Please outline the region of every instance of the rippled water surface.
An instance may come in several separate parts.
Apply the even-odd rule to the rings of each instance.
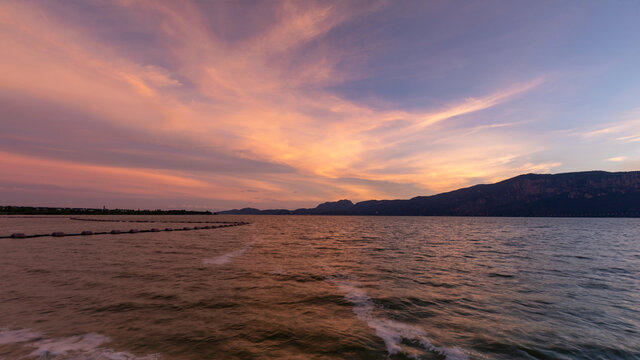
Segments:
[[[177,221],[250,221],[251,225],[193,231],[15,239],[0,239],[0,359],[405,359],[640,359],[640,219],[491,218],[276,216],[155,216],[104,217],[100,219],[140,219],[175,222],[134,224],[137,229],[185,225]],[[62,217],[34,218],[0,217],[0,236],[15,232],[36,233],[124,230],[135,227],[129,223],[85,222]]]

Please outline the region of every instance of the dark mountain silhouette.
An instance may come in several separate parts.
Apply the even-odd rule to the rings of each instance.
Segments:
[[[354,205],[350,200],[340,200],[335,202],[326,202],[319,205],[312,210],[317,213],[328,214],[337,214],[348,213],[353,211]]]
[[[250,208],[221,212],[228,214],[301,214],[334,215],[462,216],[569,216],[592,217],[640,217],[640,171],[622,172],[589,171],[558,174],[525,174],[493,184],[483,184],[431,196],[420,196],[405,200],[370,200],[354,204],[348,200],[323,203],[311,209],[283,210],[259,210]]]

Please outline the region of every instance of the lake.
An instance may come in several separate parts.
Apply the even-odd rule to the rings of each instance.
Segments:
[[[83,216],[88,219],[117,220],[151,220],[159,223],[96,222],[73,220],[66,216],[18,217],[0,216],[0,234],[98,231],[182,227],[185,221],[250,221],[250,225],[192,231],[14,239],[0,239],[0,359],[461,359],[640,359],[640,219],[300,216]]]

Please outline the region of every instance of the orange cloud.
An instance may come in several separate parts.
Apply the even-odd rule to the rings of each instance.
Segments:
[[[167,56],[175,63],[171,69],[140,62],[53,16],[42,16],[40,9],[19,3],[0,3],[0,49],[5,56],[0,57],[0,88],[57,103],[95,115],[95,120],[150,134],[175,134],[181,147],[214,148],[234,156],[285,164],[297,170],[296,174],[231,176],[212,173],[190,173],[153,169],[137,169],[53,160],[5,153],[0,163],[3,169],[11,169],[13,181],[70,187],[87,186],[139,196],[175,195],[256,202],[271,198],[286,198],[297,202],[348,196],[358,199],[396,196],[380,187],[340,183],[340,178],[355,177],[367,180],[412,185],[428,190],[444,190],[463,185],[471,178],[491,179],[509,175],[520,168],[545,169],[538,165],[514,164],[515,159],[529,154],[535,146],[498,132],[496,127],[483,128],[473,144],[461,140],[468,130],[434,129],[429,139],[447,135],[456,146],[414,149],[389,160],[371,155],[387,149],[398,149],[418,132],[442,124],[445,120],[498,106],[543,84],[543,78],[515,84],[483,96],[466,99],[437,110],[409,111],[402,109],[379,110],[342,98],[322,87],[348,77],[337,65],[339,54],[334,48],[298,68],[287,65],[295,49],[320,38],[337,26],[380,6],[376,4],[364,9],[289,2],[282,5],[275,20],[265,31],[233,44],[220,40],[206,25],[206,19],[189,3],[128,1],[120,3],[122,12],[142,8],[148,16],[139,18],[140,22],[158,24],[155,28],[165,41]],[[406,126],[386,131],[382,136],[370,134],[372,129],[391,124],[399,119],[407,122]],[[309,184],[299,194],[289,191],[296,183]],[[259,198],[251,198],[240,190],[246,188],[259,192]],[[9,181],[8,171],[3,171],[2,179]]]

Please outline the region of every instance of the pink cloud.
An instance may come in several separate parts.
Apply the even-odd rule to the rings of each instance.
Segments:
[[[300,67],[290,66],[295,50],[320,40],[338,26],[381,8],[379,3],[361,9],[337,4],[331,6],[290,2],[278,3],[277,15],[256,33],[236,43],[225,41],[212,31],[204,15],[191,3],[127,1],[109,11],[128,13],[161,38],[166,57],[173,65],[169,68],[141,62],[131,54],[84,33],[83,23],[68,22],[55,14],[46,14],[38,7],[17,3],[1,4],[0,49],[5,56],[0,57],[0,87],[4,90],[61,105],[94,115],[82,124],[88,131],[99,129],[98,122],[145,134],[145,138],[168,139],[174,134],[181,148],[214,149],[228,156],[283,165],[296,171],[284,174],[221,174],[214,171],[173,171],[154,166],[134,168],[124,165],[81,162],[70,158],[65,160],[5,152],[0,163],[4,181],[18,181],[28,184],[99,188],[136,197],[171,196],[243,201],[257,203],[283,198],[292,203],[350,197],[358,200],[396,196],[395,190],[386,190],[384,183],[404,184],[411,189],[445,190],[465,183],[468,178],[496,178],[527,167],[525,162],[517,163],[516,159],[531,153],[529,144],[492,128],[485,128],[475,144],[461,140],[465,132],[456,133],[444,124],[447,119],[475,113],[501,105],[540,86],[544,81],[539,78],[523,82],[519,79],[503,89],[456,102],[447,107],[418,111],[399,108],[380,110],[343,98],[328,90],[328,86],[349,77],[338,64],[343,50],[321,47]],[[373,155],[388,148],[400,146],[426,128],[434,130],[431,139],[443,135],[451,136],[457,148],[419,149],[393,159],[379,158]],[[371,134],[371,130],[391,124],[399,119],[406,123],[402,128],[389,127],[383,136]],[[366,184],[339,181],[350,177],[373,181]],[[417,169],[411,172],[392,172],[394,168]],[[249,196],[245,189],[256,191]],[[300,192],[290,191],[298,185]]]

